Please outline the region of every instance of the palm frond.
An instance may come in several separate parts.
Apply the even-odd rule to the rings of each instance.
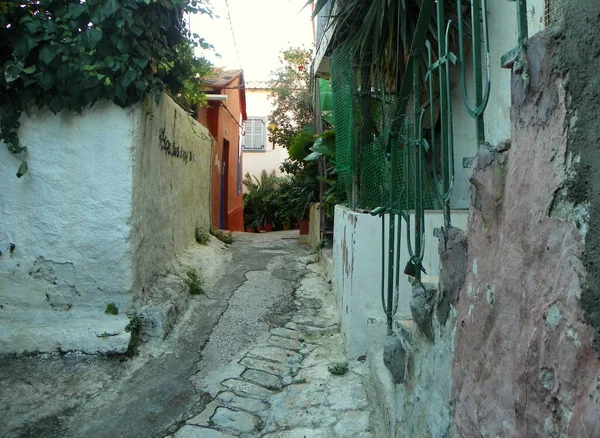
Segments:
[[[397,91],[405,68],[412,37],[416,29],[417,20],[423,0],[370,0],[317,0],[314,7],[313,16],[317,15],[327,5],[332,12],[329,25],[334,30],[333,45],[347,43],[352,47],[357,65],[357,69],[370,76],[372,85],[382,86],[389,92]],[[427,37],[433,47],[434,61],[437,61],[437,17],[434,15]],[[444,8],[444,15],[455,24],[457,15],[456,1],[446,1]],[[454,25],[449,36],[451,49],[456,46],[458,35]],[[421,61],[423,65],[427,65],[426,55],[423,51]],[[468,0],[461,0],[464,4],[469,5]],[[465,26],[465,32],[469,34],[469,29]],[[468,23],[468,17],[465,17],[464,23]],[[462,10],[467,12],[469,7]]]

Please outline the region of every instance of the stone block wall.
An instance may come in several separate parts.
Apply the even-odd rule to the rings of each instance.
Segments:
[[[598,303],[598,270],[596,242],[600,230],[591,213],[599,205],[598,132],[598,80],[600,37],[600,5],[594,1],[571,3],[561,24],[530,39],[527,52],[528,79],[516,74],[512,78],[512,141],[509,150],[482,149],[477,156],[472,177],[471,215],[469,222],[467,276],[459,297],[456,333],[456,352],[453,365],[454,436],[600,436],[600,362],[594,341],[600,307],[587,306],[592,295]]]

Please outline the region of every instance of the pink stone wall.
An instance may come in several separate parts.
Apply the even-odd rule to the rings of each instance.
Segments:
[[[476,158],[472,180],[472,202],[468,238],[468,271],[457,306],[456,348],[453,366],[454,436],[525,437],[549,436],[600,437],[600,360],[592,347],[593,329],[587,324],[579,301],[586,278],[583,262],[584,242],[573,221],[556,218],[569,216],[554,214],[558,196],[568,176],[569,155],[567,146],[570,132],[564,83],[569,77],[553,74],[554,41],[551,35],[537,35],[529,43],[530,83],[526,86],[520,76],[512,76],[512,145],[508,151],[481,151]]]

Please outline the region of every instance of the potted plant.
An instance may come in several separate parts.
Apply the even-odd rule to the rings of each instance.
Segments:
[[[259,232],[264,230],[267,223],[271,226],[272,221],[271,218],[273,214],[272,209],[273,200],[276,196],[278,179],[274,171],[269,175],[264,169],[261,174],[260,179],[252,176],[246,172],[243,182],[246,192],[243,197],[244,213],[244,221],[246,228],[250,228],[257,229]]]

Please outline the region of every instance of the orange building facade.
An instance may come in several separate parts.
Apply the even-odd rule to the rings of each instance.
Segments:
[[[198,112],[198,121],[207,127],[215,142],[212,160],[211,214],[211,222],[214,227],[234,231],[244,231],[243,214],[243,192],[242,181],[243,175],[242,148],[243,122],[247,119],[243,71],[239,70],[223,71],[219,69],[217,77],[207,81],[207,88],[205,92],[210,99],[222,99],[220,100],[209,100],[207,107],[201,108]]]

